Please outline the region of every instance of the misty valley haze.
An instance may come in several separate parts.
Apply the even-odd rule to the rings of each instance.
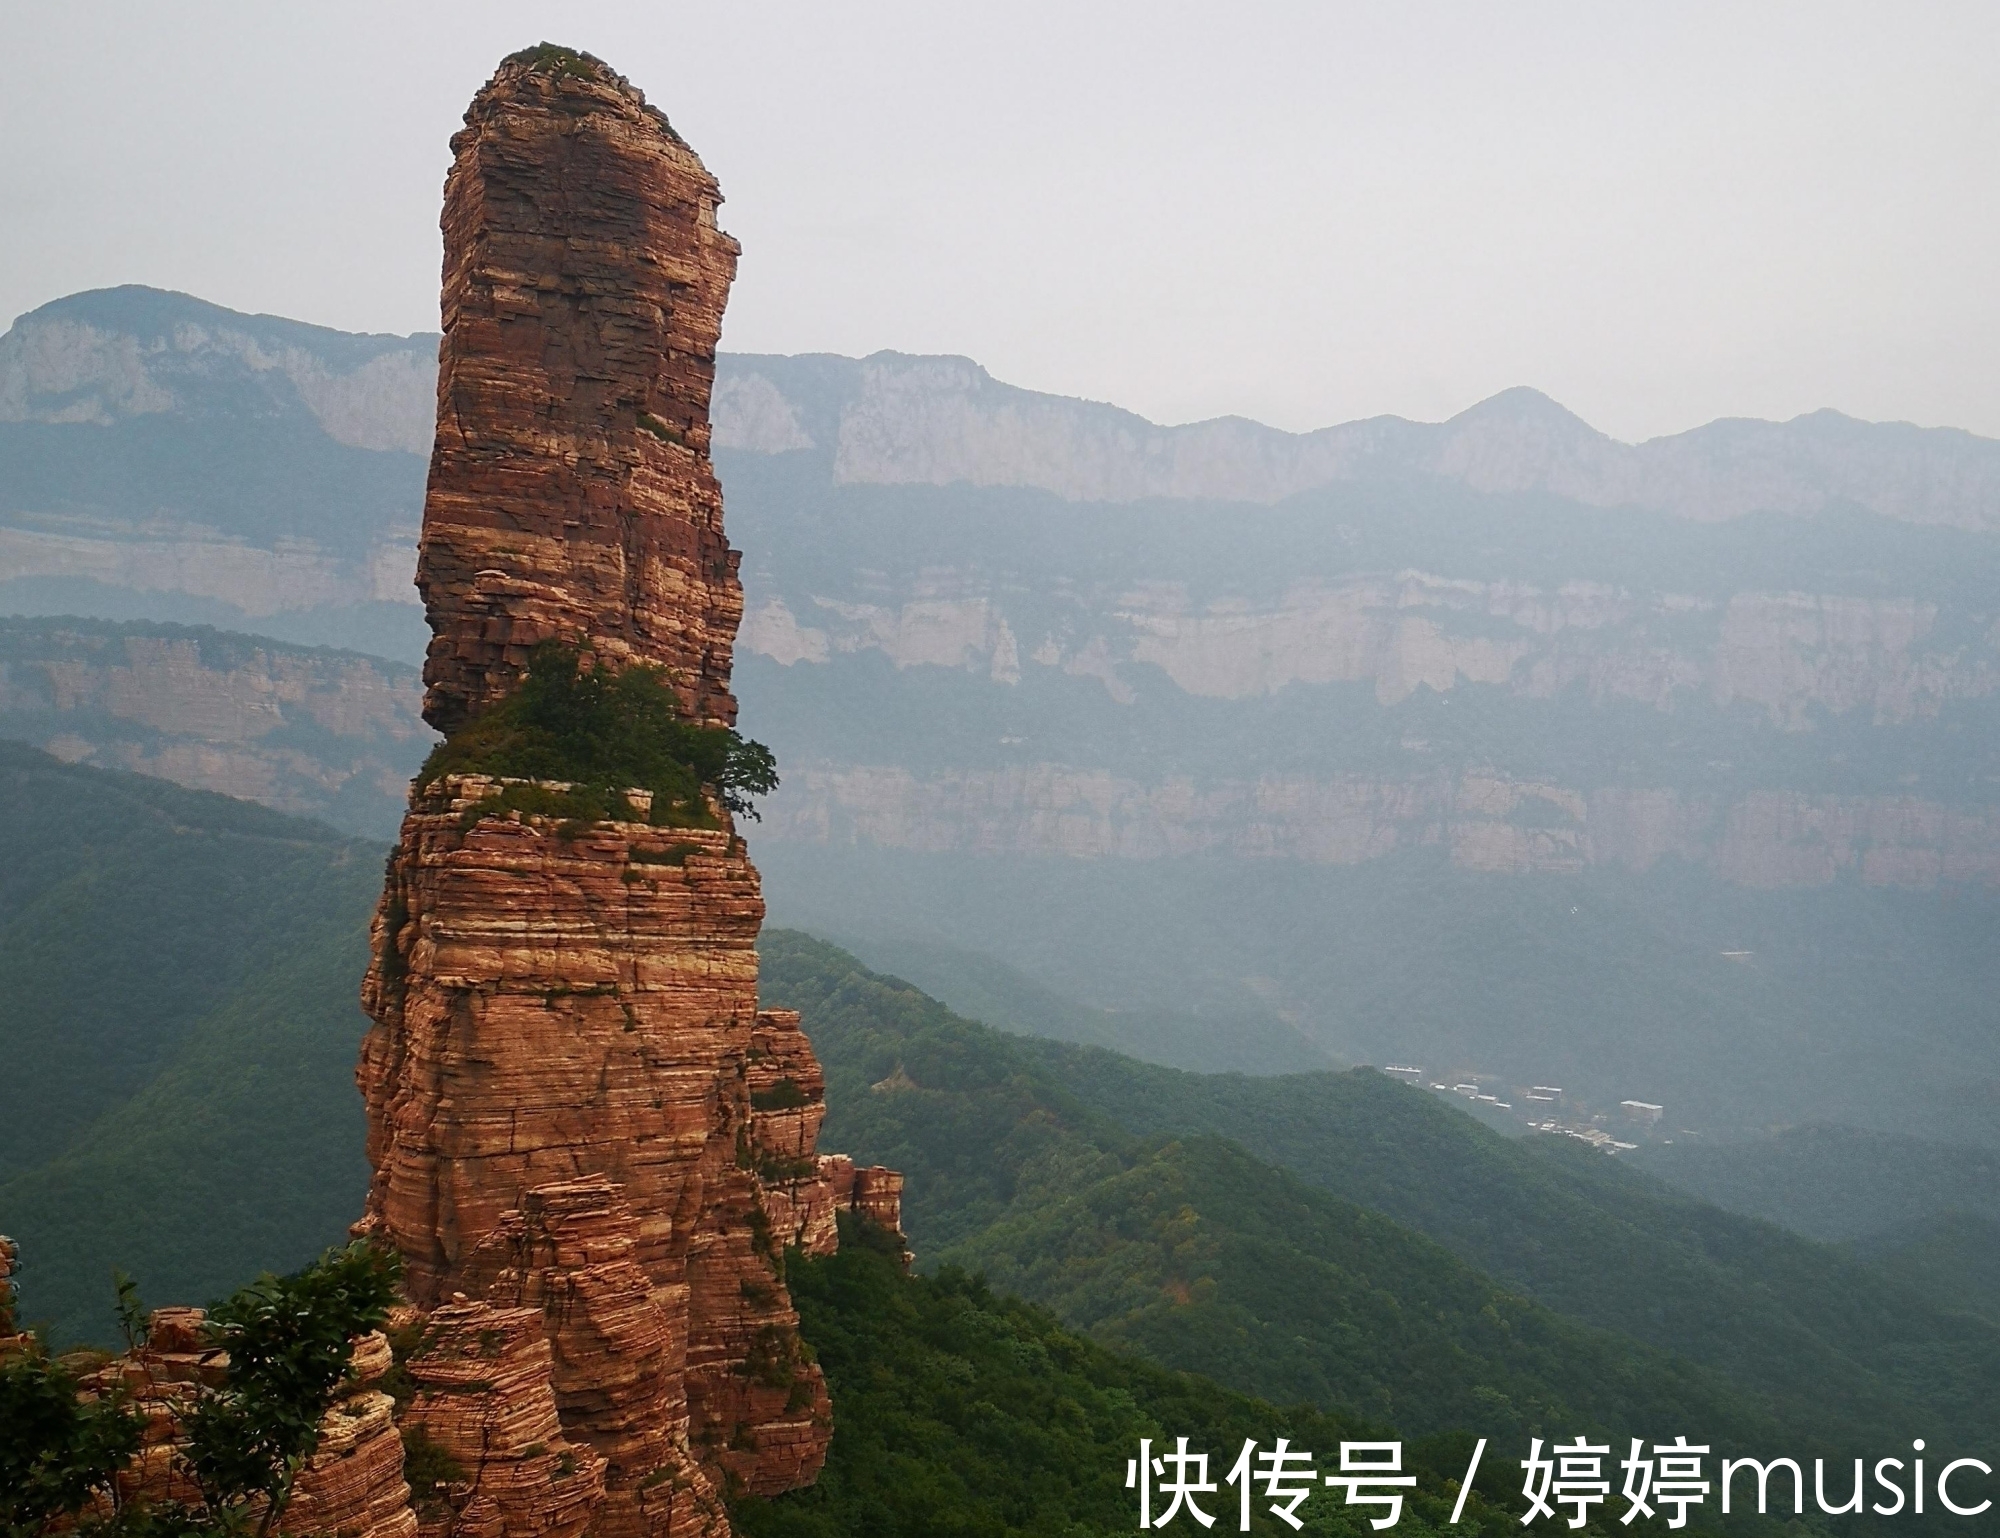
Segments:
[[[1447,1085],[1487,1076],[1493,1101],[1556,1083],[1628,1141],[1620,1100],[1667,1104],[1667,1127],[1711,1135],[1826,1117],[1908,1135],[1986,1141],[1996,1072],[1982,926],[2000,861],[1995,543],[2000,446],[1968,435],[1813,416],[1790,424],[1727,423],[1633,448],[1602,437],[1540,395],[1515,390],[1438,426],[1380,420],[1298,437],[1231,420],[1182,429],[1002,385],[964,359],[723,357],[715,434],[747,591],[737,674],[749,726],[777,749],[785,778],[756,832],[779,916],[836,933],[954,996],[1202,1067],[1410,1061]],[[421,618],[408,583],[431,405],[430,338],[351,337],[134,288],[58,301],[0,338],[1,592],[16,610],[200,623],[377,653],[373,662],[154,633],[10,631],[6,729],[74,757],[152,771],[388,836],[427,733],[414,719]],[[1084,1007],[1007,1004],[972,980],[986,954]]]

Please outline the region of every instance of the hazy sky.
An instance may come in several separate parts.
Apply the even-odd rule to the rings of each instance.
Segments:
[[[0,320],[76,289],[135,281],[353,330],[435,329],[439,260],[437,218],[449,133],[501,54],[544,38],[597,52],[661,105],[722,181],[725,223],[746,248],[723,339],[732,350],[964,352],[1012,383],[1117,402],[1169,422],[1235,412],[1296,429],[1385,412],[1436,420],[1510,384],[1534,384],[1621,438],[1676,431],[1720,415],[1789,416],[1818,407],[2000,434],[2000,4],[1245,4],[561,4],[123,4],[0,0]]]

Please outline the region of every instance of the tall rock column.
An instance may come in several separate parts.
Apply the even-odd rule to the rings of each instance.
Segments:
[[[721,491],[711,466],[709,404],[722,314],[740,248],[715,222],[720,190],[697,156],[641,93],[595,60],[545,46],[508,59],[470,106],[446,184],[439,407],[417,578],[434,634],[425,668],[427,720],[447,734],[512,687],[537,641],[561,638],[610,658],[664,665],[693,717],[731,723],[730,646],[743,608],[736,559],[723,534]]]
[[[815,1151],[818,1110],[773,1123],[772,1106],[818,1101],[820,1074],[794,1018],[757,1015],[758,876],[724,810],[711,806],[713,827],[655,827],[637,790],[628,816],[586,825],[500,808],[498,783],[473,773],[416,785],[378,913],[363,1003],[374,1019],[359,1067],[374,1175],[361,1231],[400,1250],[412,1303],[462,1322],[482,1309],[539,1311],[547,1350],[518,1358],[594,1474],[589,1533],[684,1538],[727,1532],[720,1497],[733,1487],[768,1494],[812,1481],[828,1449],[832,1409],[782,1280],[783,1244],[830,1249],[843,1206],[894,1226],[891,1177]],[[545,46],[507,59],[470,107],[446,187],[444,323],[437,440],[426,501],[419,578],[433,629],[425,715],[449,734],[510,694],[540,641],[563,641],[611,665],[661,669],[690,720],[730,723],[730,648],[743,603],[707,447],[714,350],[737,248],[716,226],[717,185],[659,112],[600,61]],[[495,1538],[529,1530],[509,1495],[477,1496]],[[467,1489],[516,1492],[539,1465],[516,1461],[475,1475]],[[437,1410],[454,1437],[499,1409]],[[782,1093],[766,1085],[778,1037],[790,1070]]]

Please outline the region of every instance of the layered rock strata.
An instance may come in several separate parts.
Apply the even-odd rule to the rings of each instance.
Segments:
[[[562,638],[611,658],[666,666],[693,717],[733,722],[728,650],[742,610],[736,558],[723,535],[721,493],[709,460],[709,406],[722,313],[740,247],[717,226],[718,184],[657,108],[602,64],[548,49],[510,59],[473,101],[453,148],[442,223],[446,250],[437,417],[417,576],[434,635],[425,670],[428,720],[447,733],[512,687],[537,641]]]
[[[377,1331],[357,1339],[344,1378],[322,1418],[316,1448],[295,1476],[289,1500],[275,1527],[283,1534],[339,1534],[343,1538],[418,1538],[419,1523],[403,1473],[404,1455],[394,1400],[383,1386],[395,1360],[387,1337]],[[186,1415],[201,1387],[221,1387],[228,1373],[228,1355],[210,1342],[201,1309],[178,1307],[152,1311],[144,1343],[83,1379],[87,1395],[122,1391],[143,1422],[141,1447],[116,1480],[121,1501],[171,1501],[198,1509],[201,1495],[182,1456],[187,1442]]]
[[[653,826],[649,792],[631,790],[627,815],[584,825],[510,809],[516,783],[458,773],[416,787],[387,875],[362,1002],[375,1020],[359,1065],[374,1176],[360,1232],[396,1247],[426,1343],[408,1364],[419,1389],[405,1415],[458,1466],[425,1530],[541,1538],[726,1535],[725,1494],[777,1492],[812,1481],[826,1457],[833,1412],[782,1280],[784,1246],[831,1250],[843,1210],[898,1229],[899,1180],[816,1152],[823,1082],[795,1015],[757,1012],[758,876],[724,809],[711,802],[704,828]],[[444,367],[419,575],[435,636],[426,670],[426,718],[453,731],[515,688],[535,644],[556,639],[615,666],[658,668],[690,720],[730,723],[730,648],[743,603],[706,447],[714,346],[737,248],[714,224],[715,182],[641,94],[588,57],[543,48],[508,60],[472,104],[447,187]]]
[[[15,1310],[16,1298],[12,1277],[18,1265],[18,1247],[14,1240],[0,1233],[0,1355],[10,1350],[28,1344],[30,1337],[23,1333],[17,1333],[18,1323]]]

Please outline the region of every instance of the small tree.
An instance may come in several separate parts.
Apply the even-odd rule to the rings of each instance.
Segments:
[[[113,1487],[115,1474],[139,1448],[143,1424],[120,1393],[91,1402],[81,1399],[76,1377],[37,1346],[0,1360],[0,1530],[9,1538],[33,1538],[55,1517],[76,1514]]]
[[[284,1513],[297,1475],[318,1444],[320,1423],[348,1365],[353,1337],[380,1326],[395,1300],[401,1262],[394,1254],[361,1242],[327,1252],[314,1264],[287,1276],[263,1275],[212,1309],[206,1325],[211,1343],[229,1354],[223,1384],[198,1386],[181,1418],[189,1440],[179,1456],[203,1497],[196,1510],[170,1503],[118,1508],[114,1477],[139,1447],[143,1424],[121,1388],[95,1400],[82,1399],[76,1377],[38,1347],[0,1361],[0,1538],[36,1538],[71,1524],[88,1538],[178,1538],[182,1535],[239,1535],[252,1531],[266,1538]],[[141,1344],[145,1314],[130,1283],[118,1278],[119,1314],[130,1344]],[[113,1497],[109,1519],[79,1520],[101,1494]]]
[[[394,1302],[401,1263],[393,1253],[359,1242],[327,1253],[318,1263],[288,1276],[263,1275],[212,1310],[207,1325],[213,1343],[229,1352],[228,1376],[222,1388],[202,1390],[183,1419],[190,1437],[183,1457],[203,1495],[210,1517],[228,1530],[241,1530],[259,1498],[266,1504],[256,1533],[268,1534],[288,1504],[295,1476],[317,1446],[320,1422],[348,1364],[352,1338],[380,1326]]]

